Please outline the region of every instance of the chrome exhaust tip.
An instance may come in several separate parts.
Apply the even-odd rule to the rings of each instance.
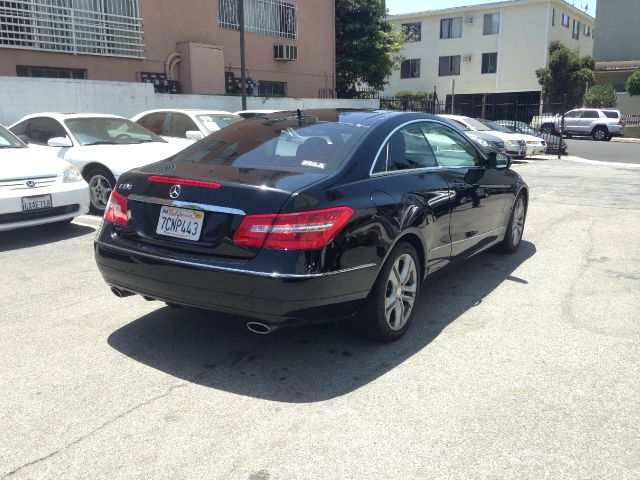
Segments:
[[[111,287],[111,292],[119,298],[123,298],[127,297],[135,295],[134,294],[134,293],[115,287]]]
[[[256,334],[263,335],[267,335],[274,332],[279,327],[269,325],[259,322],[248,322],[246,325],[249,331]]]

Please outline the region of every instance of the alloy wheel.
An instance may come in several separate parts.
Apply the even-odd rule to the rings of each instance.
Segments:
[[[512,223],[512,240],[514,245],[518,245],[522,237],[524,227],[525,215],[525,211],[524,202],[522,198],[518,198],[514,211]]]
[[[389,274],[385,291],[385,315],[386,321],[390,329],[394,331],[401,330],[410,318],[416,298],[418,281],[417,270],[416,265],[411,255],[407,254],[402,254],[396,260]]]
[[[91,203],[93,207],[101,211],[105,210],[111,193],[112,187],[108,179],[101,175],[94,175],[90,180],[89,184],[90,188]]]

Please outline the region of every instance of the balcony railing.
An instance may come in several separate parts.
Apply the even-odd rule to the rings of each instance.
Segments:
[[[0,47],[94,55],[140,58],[144,58],[142,20],[139,15],[138,0],[29,0],[4,1],[0,0]]]
[[[297,39],[297,7],[281,0],[244,0],[245,32],[287,38]],[[218,23],[220,27],[239,30],[239,4],[238,0],[219,0],[219,18]]]

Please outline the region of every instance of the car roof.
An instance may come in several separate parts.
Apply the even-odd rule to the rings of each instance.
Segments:
[[[165,112],[176,113],[181,113],[197,115],[205,115],[209,114],[214,115],[232,115],[235,113],[221,110],[196,109],[194,108],[162,108],[160,109],[154,109],[141,112],[134,116],[137,117],[144,115],[155,113],[161,113]]]
[[[116,115],[109,114],[95,113],[72,113],[50,112],[41,112],[27,115],[21,118],[18,122],[33,118],[40,117],[49,117],[61,121],[70,119],[83,118],[112,118],[125,119],[124,117]]]
[[[322,121],[346,124],[354,124],[364,126],[372,126],[380,122],[393,116],[406,115],[411,114],[428,118],[434,118],[430,115],[421,113],[392,111],[369,109],[304,109],[299,111],[302,117],[311,116],[316,117]],[[260,117],[263,121],[265,119],[274,120],[285,118],[294,117],[298,115],[298,110],[286,110],[264,115]],[[245,121],[253,121],[256,119],[249,119]]]

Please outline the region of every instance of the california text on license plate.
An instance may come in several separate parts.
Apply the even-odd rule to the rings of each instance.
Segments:
[[[183,239],[198,241],[200,237],[204,218],[204,213],[199,211],[162,206],[159,217],[156,233],[162,235]]]
[[[47,209],[52,208],[52,200],[51,195],[40,195],[42,196],[24,197],[22,199],[22,205],[23,211],[29,211]]]

